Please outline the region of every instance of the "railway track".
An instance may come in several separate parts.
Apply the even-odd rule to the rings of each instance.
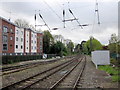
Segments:
[[[80,83],[79,85],[80,81],[81,78],[86,65],[86,58],[85,56],[85,60],[81,68],[81,71],[80,71],[76,80],[73,86],[73,90],[79,89],[80,87]]]
[[[28,64],[15,66],[8,67],[2,68],[2,75],[6,75],[17,72],[27,69],[31,68],[36,67],[42,64],[42,65],[45,64],[51,63],[57,61],[61,59],[56,59],[54,60],[41,62],[37,62],[36,64],[36,62]],[[69,58],[69,57],[68,56],[68,58]]]
[[[79,82],[85,67],[86,63],[86,57],[79,62],[69,71],[62,77],[54,84],[48,89],[51,90],[56,90],[62,88],[68,88],[72,90],[75,90],[79,88]],[[77,68],[80,68],[80,70],[78,70],[78,74],[73,78],[70,78],[74,75],[76,74],[74,74]],[[80,64],[82,65],[79,65]]]
[[[2,75],[6,75],[17,72],[24,70],[29,68],[36,67],[42,63],[31,63],[33,64],[29,64],[16,66],[4,68],[2,68]]]
[[[46,70],[35,75],[20,81],[4,87],[3,86],[2,90],[15,90],[19,88],[23,90],[24,89],[26,89],[30,87],[38,82],[43,80],[52,75],[60,70],[73,63],[75,59],[76,61],[76,59],[75,57],[74,59],[67,61],[61,64]]]

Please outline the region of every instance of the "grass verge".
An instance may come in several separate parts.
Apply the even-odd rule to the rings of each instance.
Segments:
[[[105,65],[103,66],[98,66],[98,67],[100,70],[105,71],[111,75],[112,77],[112,81],[115,82],[120,82],[120,72],[118,68],[119,67],[113,67],[109,65]]]

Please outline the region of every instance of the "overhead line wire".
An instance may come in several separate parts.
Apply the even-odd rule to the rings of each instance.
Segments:
[[[60,20],[63,20],[61,18],[52,8],[45,0],[42,1],[53,11]]]
[[[64,20],[57,14],[55,10],[53,10],[51,6],[44,0],[43,1],[49,8],[49,10],[50,8],[52,12],[53,11],[58,18],[62,21]],[[69,28],[70,28],[68,25],[66,26]],[[61,6],[60,7],[61,9]]]

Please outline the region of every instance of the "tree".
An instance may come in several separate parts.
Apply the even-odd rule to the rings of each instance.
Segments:
[[[77,44],[74,50],[75,53],[80,53],[81,51],[81,44]]]
[[[93,38],[89,38],[91,39],[87,41],[84,45],[84,52],[87,54],[91,54],[91,51],[98,50],[102,50],[102,44],[96,39],[92,37]]]
[[[26,20],[20,19],[16,19],[14,23],[19,27],[22,28],[29,28],[30,25],[29,24]]]
[[[54,45],[54,40],[51,33],[48,31],[44,31],[43,34],[43,44],[44,48],[43,46],[43,52],[47,54],[51,53],[50,52],[50,48],[52,45],[53,43]]]
[[[81,52],[84,53],[85,53],[85,45],[83,45],[87,42],[86,41],[82,41],[80,47]]]
[[[83,47],[83,51],[81,51],[85,54],[89,54],[87,44],[86,42],[84,43],[82,49]]]
[[[59,41],[63,42],[64,41],[64,37],[61,35],[53,35],[53,37],[55,41],[55,42]]]
[[[72,41],[68,43],[67,46],[68,51],[71,55],[73,53],[74,45]]]
[[[110,39],[109,41],[110,45],[112,43],[117,43],[118,42],[118,38],[115,33],[113,34],[112,34]]]
[[[58,41],[57,42],[53,44],[50,48],[50,53],[59,55],[60,56],[64,56],[62,55],[66,56],[67,54],[67,50],[65,46],[62,42]]]
[[[110,39],[109,42],[108,49],[109,47],[110,53],[119,53],[120,55],[120,42],[116,34],[112,34]]]

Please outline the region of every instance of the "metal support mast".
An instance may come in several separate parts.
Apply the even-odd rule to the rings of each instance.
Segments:
[[[96,1],[96,7],[95,12],[97,13],[98,23],[100,26],[100,20],[99,15],[98,4],[97,0]]]

